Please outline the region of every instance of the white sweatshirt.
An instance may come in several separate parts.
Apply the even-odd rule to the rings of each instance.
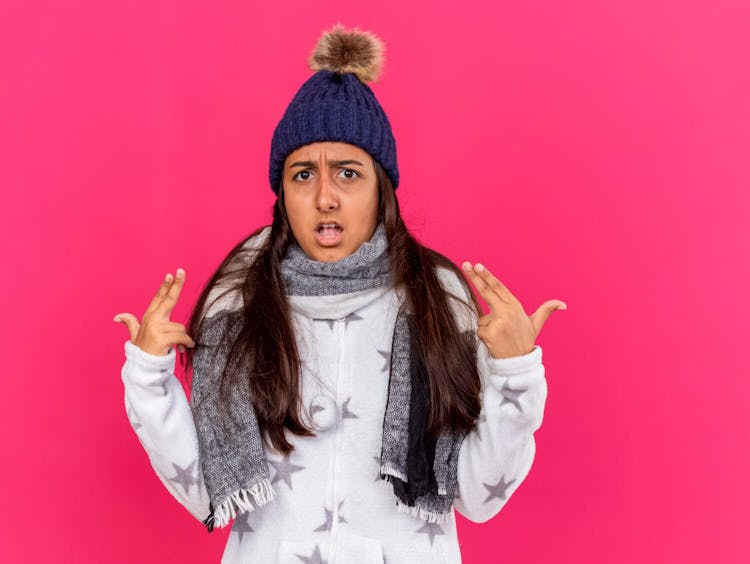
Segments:
[[[221,563],[289,564],[293,563],[360,564],[457,564],[461,562],[454,511],[447,522],[435,525],[397,510],[392,485],[379,477],[380,446],[387,397],[390,347],[399,302],[394,289],[378,289],[332,297],[289,297],[302,361],[301,393],[316,437],[287,436],[296,449],[286,458],[265,447],[275,499],[235,519]],[[458,494],[453,509],[473,522],[484,522],[496,515],[529,472],[535,453],[534,433],[542,423],[547,391],[541,348],[537,345],[529,354],[505,359],[493,359],[480,339],[478,365],[482,381],[482,413],[477,428],[468,434],[460,447],[458,465]],[[189,402],[174,372],[176,353],[173,347],[167,355],[150,355],[129,341],[124,344],[126,360],[122,369],[127,417],[165,487],[199,522],[209,514],[209,501],[200,467],[198,441]],[[445,289],[464,299],[466,295],[456,275],[443,267],[438,272]],[[454,307],[460,326],[476,326],[476,317]],[[315,319],[318,312],[336,310],[336,320]],[[242,302],[221,302],[211,315]],[[202,524],[196,521],[196,534],[207,534]]]

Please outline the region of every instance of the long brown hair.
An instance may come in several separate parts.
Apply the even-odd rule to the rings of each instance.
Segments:
[[[245,258],[246,242],[268,226],[262,226],[241,241],[232,249],[205,286],[190,316],[187,331],[200,348],[203,323],[212,304],[232,292],[241,296],[243,305],[235,311],[239,333],[223,335],[223,345],[231,352],[219,380],[222,404],[228,405],[230,390],[248,384],[260,430],[265,440],[279,452],[287,454],[294,448],[285,435],[285,429],[299,436],[316,436],[304,423],[300,414],[303,407],[300,394],[300,360],[279,265],[294,237],[288,224],[282,188],[274,205],[270,234],[251,260]],[[389,178],[378,162],[374,160],[380,197],[379,218],[384,222],[394,287],[404,289],[412,314],[412,326],[429,380],[430,406],[426,435],[434,439],[443,429],[468,430],[473,427],[480,412],[480,377],[477,369],[475,340],[461,334],[447,299],[455,299],[447,294],[436,273],[436,268],[442,266],[456,273],[472,303],[459,301],[481,316],[481,306],[460,270],[445,256],[420,244],[409,232],[401,217],[398,201]],[[191,379],[194,348],[185,353],[189,383]],[[206,308],[209,295],[216,296]]]

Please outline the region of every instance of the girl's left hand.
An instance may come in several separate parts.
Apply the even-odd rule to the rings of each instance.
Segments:
[[[507,358],[530,353],[534,348],[536,339],[542,327],[554,310],[567,308],[566,304],[559,300],[549,300],[543,303],[533,315],[527,316],[521,304],[502,282],[493,276],[487,268],[478,263],[473,266],[468,261],[463,263],[463,270],[490,307],[490,313],[479,317],[477,334],[485,343],[491,356],[495,358]]]

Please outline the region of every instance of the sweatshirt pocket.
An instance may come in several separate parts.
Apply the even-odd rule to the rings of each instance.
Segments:
[[[449,564],[449,563],[442,551],[438,549],[427,551],[405,550],[399,554],[400,559],[397,561],[402,564]],[[451,564],[461,564],[460,556],[459,559],[450,561]]]
[[[380,540],[358,535],[340,533],[336,536],[334,560],[337,564],[384,564],[383,549]],[[328,539],[317,542],[313,540],[303,541],[295,541],[282,539],[279,543],[275,564],[299,564],[303,562],[332,562],[331,555],[331,546]]]
[[[344,564],[354,563],[359,564],[384,564],[383,548],[381,542],[376,539],[349,533],[339,533],[336,550],[335,561]]]
[[[327,562],[329,558],[329,549],[328,542],[316,542],[312,540],[306,541],[296,541],[280,539],[276,558],[273,564],[299,564],[302,562]]]

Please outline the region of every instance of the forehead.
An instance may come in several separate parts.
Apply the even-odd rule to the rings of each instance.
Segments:
[[[326,141],[324,142],[316,142],[301,146],[291,153],[286,157],[285,164],[295,160],[316,160],[323,158],[326,160],[334,160],[357,159],[364,163],[370,163],[370,158],[369,153],[357,146],[343,142],[334,142]]]

